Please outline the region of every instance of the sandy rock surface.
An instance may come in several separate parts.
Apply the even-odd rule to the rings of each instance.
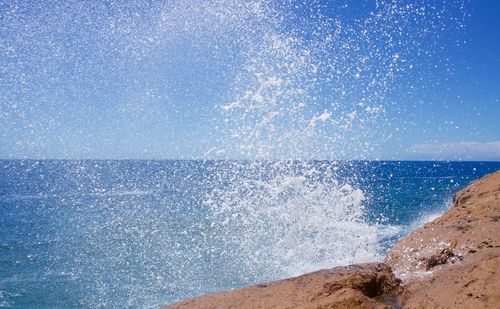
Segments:
[[[452,207],[444,215],[416,230],[396,244],[390,251],[385,261],[403,282],[404,290],[401,300],[405,308],[500,308],[500,172],[496,172],[474,182],[455,195]]]
[[[268,308],[371,308],[392,308],[391,304],[395,302],[396,296],[400,293],[399,280],[395,278],[389,267],[380,263],[372,263],[368,264],[361,264],[318,271],[297,277],[253,286],[241,289],[218,293],[210,296],[203,296],[164,307],[169,309],[180,308]]]

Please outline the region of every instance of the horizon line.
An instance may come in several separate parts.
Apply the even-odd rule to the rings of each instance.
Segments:
[[[500,160],[481,159],[475,160],[469,160],[471,159],[463,160],[455,159],[451,160],[441,159],[319,159],[315,158],[307,159],[233,159],[235,158],[220,159],[208,158],[210,159],[200,158],[0,158],[0,161],[215,161],[252,162],[264,162],[287,161],[323,161],[336,162],[334,161],[343,162],[444,162],[442,163],[451,162],[481,162],[500,163]]]

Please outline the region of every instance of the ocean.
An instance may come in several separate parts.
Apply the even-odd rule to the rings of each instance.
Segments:
[[[0,307],[11,308],[156,308],[188,297],[296,275],[316,269],[382,259],[391,245],[412,230],[442,213],[450,206],[453,194],[473,180],[500,168],[500,162],[324,161],[188,161],[104,160],[2,160],[0,164]]]

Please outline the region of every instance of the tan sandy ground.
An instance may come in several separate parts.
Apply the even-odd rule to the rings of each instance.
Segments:
[[[500,308],[500,170],[472,183],[455,196],[452,208],[441,217],[416,230],[396,244],[390,251],[385,263],[375,263],[354,265],[319,271],[297,277],[199,297],[170,305],[164,308],[204,308],[208,309],[227,308],[401,308]],[[393,271],[402,281],[396,278]]]

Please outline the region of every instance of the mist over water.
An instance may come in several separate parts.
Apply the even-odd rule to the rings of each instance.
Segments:
[[[374,1],[352,8],[348,2],[294,1],[283,2],[222,0],[218,1],[96,2],[91,5],[70,1],[39,4],[16,2],[1,4],[1,83],[8,91],[1,96],[0,118],[5,124],[0,134],[19,137],[2,145],[13,145],[11,157],[49,157],[62,153],[65,158],[100,156],[115,147],[125,157],[153,158],[171,146],[178,157],[201,161],[53,161],[4,162],[6,222],[27,239],[22,251],[9,255],[15,246],[2,234],[6,265],[22,264],[26,273],[19,274],[9,269],[0,286],[0,306],[34,306],[39,296],[32,290],[40,287],[25,275],[34,270],[39,281],[60,284],[60,290],[74,291],[74,295],[58,294],[45,303],[78,307],[154,307],[189,296],[297,275],[322,268],[382,259],[389,242],[400,236],[413,219],[397,221],[375,189],[380,176],[382,188],[393,181],[384,168],[367,173],[368,162],[334,161],[330,159],[377,158],[379,143],[390,138],[392,129],[391,116],[400,112],[400,96],[411,96],[416,89],[431,88],[438,78],[426,69],[438,65],[450,69],[439,45],[443,37],[460,31],[466,14],[461,1],[443,4]],[[439,179],[440,193],[434,197],[432,211],[443,210],[451,191],[458,187],[432,175],[432,180]],[[34,241],[25,221],[15,221],[18,207],[24,210],[19,217],[35,223],[37,255],[29,253]],[[449,172],[459,180],[470,177],[468,166]],[[17,285],[30,281],[32,291],[23,290]],[[414,166],[404,166],[400,172],[412,175]],[[21,208],[30,204],[35,215]],[[6,182],[15,178],[21,187]],[[417,195],[425,192],[425,180]],[[67,122],[77,129],[58,125]],[[183,149],[196,149],[183,156]],[[169,136],[168,131],[183,133]]]

